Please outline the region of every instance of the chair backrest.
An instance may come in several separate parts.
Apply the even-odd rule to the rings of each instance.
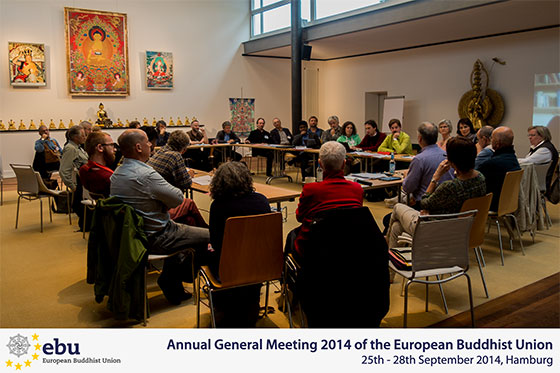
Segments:
[[[473,210],[477,210],[477,213],[474,219],[471,229],[469,245],[470,248],[481,246],[484,241],[487,218],[493,195],[492,193],[489,193],[485,196],[468,199],[469,200],[464,201],[460,212],[464,212]]]
[[[516,171],[510,171],[506,173],[502,187],[499,200],[498,209],[498,216],[501,216],[515,212],[518,208],[519,191],[522,178],[523,174],[523,169]]]
[[[36,175],[31,165],[14,164],[10,164],[16,176],[17,180],[17,188],[18,194],[24,193],[27,194],[39,194],[39,187]]]
[[[229,218],[226,222],[219,267],[219,274],[221,283],[225,287],[257,283],[281,278],[283,267],[283,246],[282,217],[281,213],[269,213],[265,214]]]
[[[546,179],[547,173],[551,165],[552,161],[549,162],[541,164],[536,164],[534,165],[538,180],[539,186],[539,191],[544,192],[546,191]]]
[[[468,211],[455,214],[420,216],[414,233],[412,249],[412,271],[415,272],[425,270],[458,266],[463,268],[467,268],[469,263],[468,254],[471,227],[473,222],[476,211]]]

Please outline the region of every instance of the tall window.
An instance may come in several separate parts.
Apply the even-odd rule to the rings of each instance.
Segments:
[[[415,0],[301,0],[301,16],[304,21],[304,26],[325,21],[330,17],[336,16],[348,12],[353,12],[368,11],[375,8],[384,4],[388,6]],[[258,36],[262,34],[289,28],[291,21],[291,4],[290,0],[251,0],[251,36]]]

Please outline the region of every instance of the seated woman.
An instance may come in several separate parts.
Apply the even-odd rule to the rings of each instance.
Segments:
[[[57,183],[54,179],[51,183],[50,179],[52,172],[58,170],[60,166],[60,157],[62,152],[62,148],[59,144],[56,139],[50,137],[50,129],[45,125],[41,125],[38,131],[41,139],[36,140],[34,147],[35,151],[35,156],[33,162],[33,169],[38,172],[45,181],[49,188],[56,189]]]
[[[457,135],[461,137],[466,138],[470,140],[475,144],[476,144],[478,140],[476,134],[477,131],[475,130],[473,125],[470,119],[466,118],[461,118],[458,122],[458,124]]]
[[[209,264],[211,270],[216,277],[219,272],[219,265],[226,220],[231,217],[253,215],[271,212],[269,202],[265,196],[254,191],[252,178],[249,170],[245,164],[238,162],[226,162],[221,165],[214,174],[210,186],[210,193],[213,201],[210,207],[210,241],[213,251],[210,255]],[[261,284],[217,292],[214,296],[214,301],[218,326],[225,327],[253,327],[258,317]]]
[[[452,126],[451,121],[447,119],[444,119],[439,122],[438,127],[439,134],[441,134],[441,140],[438,141],[437,144],[441,149],[445,151],[446,149],[446,145],[448,141],[452,136],[451,137]]]
[[[486,185],[484,176],[473,168],[476,156],[476,145],[471,141],[462,137],[456,137],[449,140],[447,144],[447,160],[442,161],[434,174],[426,193],[419,202],[421,210],[420,212],[406,205],[399,203],[394,206],[387,237],[389,248],[397,247],[397,237],[404,232],[413,235],[419,214],[425,215],[430,214],[446,214],[459,212],[464,201],[468,199],[486,195]],[[440,178],[447,173],[451,167],[456,171],[457,177],[438,185]]]
[[[355,151],[361,142],[360,136],[357,133],[356,127],[353,122],[348,121],[343,124],[342,129],[342,135],[336,140],[340,143],[345,143],[348,145],[349,149]],[[360,161],[350,156],[351,157],[347,157],[344,172],[345,174],[349,174],[351,172],[359,172],[360,168]]]

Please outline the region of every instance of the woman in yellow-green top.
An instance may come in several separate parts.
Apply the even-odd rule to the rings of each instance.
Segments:
[[[408,154],[413,155],[413,152],[411,143],[410,136],[402,131],[400,121],[397,119],[392,119],[389,121],[389,125],[391,132],[391,136],[387,136],[383,142],[378,149],[379,152],[392,152],[400,154]]]

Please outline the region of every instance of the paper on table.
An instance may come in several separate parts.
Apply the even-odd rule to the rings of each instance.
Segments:
[[[193,178],[192,177],[192,182],[197,184],[205,186],[205,185],[209,185],[212,179],[213,178],[209,175],[205,175]]]
[[[385,176],[383,173],[352,173],[351,176],[366,179],[378,179]]]

